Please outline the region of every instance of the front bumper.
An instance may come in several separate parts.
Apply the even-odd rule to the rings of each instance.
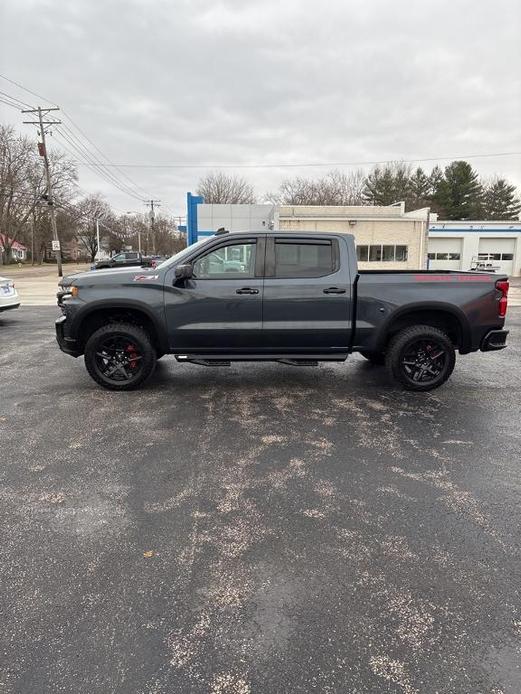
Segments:
[[[490,330],[485,336],[482,341],[480,349],[482,351],[491,351],[500,350],[506,348],[506,339],[509,331],[505,330]]]
[[[55,320],[56,338],[60,349],[65,353],[74,357],[79,357],[82,353],[78,348],[76,339],[71,338],[66,335],[65,326],[67,319],[67,315],[63,315]]]
[[[13,303],[6,304],[0,303],[0,312],[4,311],[18,308],[20,306],[20,302],[18,299]]]

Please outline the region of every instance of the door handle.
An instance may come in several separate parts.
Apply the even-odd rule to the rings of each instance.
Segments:
[[[251,288],[245,287],[246,288],[237,289],[236,292],[238,294],[245,294],[254,295],[259,293],[259,290],[255,288]]]
[[[323,290],[323,293],[328,294],[345,294],[347,289],[335,287],[331,287]]]

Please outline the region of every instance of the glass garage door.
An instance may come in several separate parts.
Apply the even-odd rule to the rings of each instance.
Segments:
[[[515,250],[515,239],[507,238],[480,238],[479,243],[479,259],[484,260],[492,261],[500,267],[500,271],[510,275],[513,271],[513,262]]]
[[[428,251],[429,269],[438,270],[461,270],[462,246],[462,240],[457,238],[430,238],[428,242]]]

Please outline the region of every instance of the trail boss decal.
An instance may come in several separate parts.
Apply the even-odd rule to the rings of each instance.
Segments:
[[[490,282],[490,275],[478,275],[480,274],[472,275],[463,275],[448,274],[444,275],[424,274],[415,274],[414,277],[415,281],[422,282]]]

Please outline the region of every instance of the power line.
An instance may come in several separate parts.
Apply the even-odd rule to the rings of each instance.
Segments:
[[[83,163],[95,169],[98,174],[102,177],[104,181],[114,186],[124,194],[138,200],[142,200],[142,196],[138,195],[123,184],[109,171],[105,171],[105,166],[86,148],[76,136],[70,134],[70,129],[63,130],[57,127],[57,132],[58,136],[64,139],[77,153],[73,158],[79,156],[83,159]],[[81,163],[76,161],[75,163]]]
[[[20,110],[25,107],[28,108],[32,108],[32,106],[14,97],[7,93],[0,90],[0,93],[2,100],[7,99],[12,102],[7,105],[11,105]],[[7,104],[7,101],[3,102]]]
[[[13,108],[18,111],[20,111],[20,106],[8,101],[5,99],[1,97],[0,98],[0,102],[4,103],[4,104]]]
[[[129,186],[118,179],[117,176],[107,169],[106,165],[91,151],[87,148],[66,124],[62,125],[66,129],[66,133],[60,130],[62,136],[66,138],[69,143],[78,151],[83,152],[83,156],[88,158],[88,161],[93,162],[99,173],[103,172],[104,178],[115,185],[118,189],[127,194],[140,200],[143,197],[136,192],[132,190]]]
[[[125,194],[136,199],[142,200],[143,196],[139,192],[139,190],[135,190],[121,180],[110,170],[108,166],[101,161],[75,134],[66,124],[62,124],[62,128],[58,128],[58,133],[72,146],[83,160],[83,163],[94,168],[102,177],[107,182],[113,185]]]
[[[102,162],[92,153],[90,153],[91,163],[83,162],[83,165],[93,166],[99,171],[98,166],[115,168],[128,182],[128,184],[117,178],[112,172],[107,172],[111,179],[119,183],[118,189],[138,199],[145,197],[150,197],[150,194],[142,188],[124,172],[119,170],[118,166],[113,164],[102,151],[86,134],[75,122],[69,114],[62,110],[62,113],[71,124],[92,147],[97,150],[107,163]],[[55,103],[31,90],[25,87],[20,83],[0,73],[1,78],[30,94],[57,107]],[[17,98],[0,91],[0,94],[3,94],[11,100],[20,104],[28,108],[34,108],[31,105]],[[76,136],[66,124],[63,124],[68,131],[71,137],[77,141],[87,151],[80,139]],[[5,104],[17,108],[14,104],[2,100]],[[121,190],[124,188],[128,190]]]
[[[110,161],[102,151],[85,133],[73,120],[66,112],[62,110],[64,114],[69,121],[76,129],[100,154],[105,160],[109,166],[116,168],[120,173],[123,176],[129,181],[136,190],[146,197],[150,197],[149,193],[139,186],[124,172],[119,170],[119,168]]]
[[[9,99],[18,103],[28,108],[33,108],[32,105],[28,104],[28,103],[1,90],[0,89],[0,94],[1,94],[5,97],[9,98]]]
[[[30,94],[50,104],[55,107],[57,107],[57,104],[36,93],[29,89],[25,87],[21,84],[9,78],[4,75],[0,74],[0,78],[1,78],[20,88]]]
[[[252,163],[243,164],[239,163],[228,163],[224,164],[214,163],[204,163],[182,164],[178,163],[166,164],[148,164],[120,163],[111,165],[121,168],[153,168],[176,169],[225,169],[286,168],[336,167],[345,166],[357,166],[385,164],[390,164],[398,161],[401,163],[413,163],[450,160],[500,157],[513,156],[521,156],[521,151],[515,152],[506,152],[475,154],[464,154],[436,157],[427,157],[411,159],[383,159],[368,161],[328,162],[284,163],[272,163],[268,164]]]

